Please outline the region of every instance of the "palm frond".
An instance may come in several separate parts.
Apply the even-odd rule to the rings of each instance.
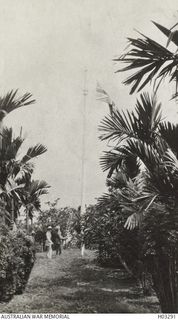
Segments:
[[[28,180],[29,182],[34,169],[34,165],[31,163],[25,163],[17,162],[17,169],[15,166],[13,172],[15,177],[15,181],[20,184],[23,183],[28,184]]]
[[[96,92],[97,95],[96,98],[98,100],[108,104],[110,112],[111,116],[115,108],[115,104],[111,99],[108,93],[101,87],[99,83],[97,83]]]
[[[148,129],[157,128],[158,124],[160,123],[162,118],[161,109],[161,103],[157,103],[157,100],[155,95],[151,96],[147,93],[144,93],[140,95],[140,100],[137,99],[136,106],[136,111],[139,121],[141,121],[144,126],[146,125]]]
[[[97,206],[102,207],[103,205],[106,209],[106,207],[111,205],[112,206],[117,205],[115,206],[119,206],[119,198],[117,194],[113,193],[105,193],[97,199]]]
[[[132,153],[137,156],[142,161],[145,166],[145,168],[148,172],[147,177],[147,184],[155,187],[156,192],[159,192],[163,196],[172,196],[177,194],[178,190],[178,181],[177,176],[174,175],[170,168],[166,166],[166,151],[162,154],[156,149],[152,146],[148,145],[145,143],[140,141],[136,141],[130,140],[127,145],[126,150],[128,153]]]
[[[129,155],[124,152],[125,150],[123,146],[119,146],[121,147],[117,147],[111,151],[105,151],[103,156],[101,156],[100,160],[100,164],[104,172],[105,171],[110,170],[107,177],[110,178],[115,171],[118,172],[119,168],[123,171],[123,173],[127,175],[128,178],[132,178],[136,176],[138,174],[140,166],[139,162],[136,157],[132,154]]]
[[[0,194],[3,195],[4,193],[5,197],[12,197],[14,196],[20,200],[20,196],[19,195],[24,188],[25,184],[20,184],[20,185],[16,183],[16,182],[11,176],[7,178],[6,183],[3,187],[3,189],[1,185],[0,192]]]
[[[36,210],[40,210],[41,204],[40,200],[40,196],[45,195],[48,193],[48,190],[50,187],[45,181],[41,180],[42,181],[36,180],[32,180],[27,186],[26,184],[25,193],[25,194],[22,201],[23,203],[23,204],[30,215],[31,216],[33,216],[33,211]]]
[[[127,186],[128,180],[128,179],[124,173],[125,172],[119,171],[114,175],[114,177],[112,176],[111,178],[107,178],[106,185],[109,187],[113,187],[115,189],[121,189]]]
[[[38,197],[42,195],[44,195],[48,193],[48,189],[51,187],[45,182],[47,181],[40,180],[42,181],[38,180],[32,180],[32,181],[28,188],[28,192],[29,192],[31,198],[34,194],[37,198]]]
[[[97,83],[96,92],[96,99],[100,101],[104,102],[108,104],[112,104],[112,101],[108,93],[101,87],[99,83]]]
[[[129,216],[126,221],[124,225],[125,228],[131,230],[135,229],[136,227],[140,227],[141,224],[144,218],[144,216],[147,212],[157,197],[157,195],[154,195],[151,199],[144,210],[143,208],[138,212],[136,212]]]
[[[154,171],[159,166],[161,161],[158,151],[152,146],[142,141],[133,140],[129,140],[126,147],[125,148],[127,152],[137,156],[144,164],[149,171]]]
[[[105,151],[103,156],[101,156],[100,160],[100,164],[102,168],[103,171],[107,171],[108,169],[110,172],[109,176],[110,175],[112,174],[114,170],[118,168],[118,166],[120,166],[123,160],[124,156],[124,154],[120,152],[117,152],[117,150],[112,150],[114,151]]]
[[[171,29],[167,29],[167,28],[153,21],[152,21],[157,28],[168,38],[168,40],[167,47],[170,41],[172,41],[177,47],[178,45],[178,32],[177,30],[173,31],[171,31],[172,27]]]
[[[141,34],[143,38],[134,39],[132,38],[128,38],[129,42],[129,47],[132,47],[127,53],[120,57],[113,60],[120,62],[126,63],[128,65],[124,68],[116,71],[119,72],[133,70],[137,69],[137,71],[126,79],[123,83],[127,85],[131,85],[130,95],[136,91],[140,91],[149,83],[153,81],[157,82],[160,77],[164,78],[164,77],[169,75],[170,81],[174,80],[177,82],[175,71],[177,67],[178,63],[178,56],[167,49],[155,41],[146,36]]]
[[[34,209],[38,211],[41,209],[41,203],[39,198],[35,198],[37,199],[34,199],[33,204]]]
[[[170,148],[175,154],[178,159],[178,125],[173,124],[169,122],[164,122],[159,125],[159,131],[163,139],[166,141]]]
[[[164,158],[164,162],[166,167],[170,168],[170,169],[174,175],[178,175],[178,159],[175,155],[175,153],[173,153],[171,149],[168,149],[165,154]]]
[[[136,190],[140,190],[139,191],[141,195],[145,190],[146,188],[147,190],[146,179],[146,173],[142,170],[141,169],[139,173],[138,171],[138,174],[134,177],[133,182],[134,180],[134,185]]]
[[[101,121],[101,125],[99,127],[99,131],[102,131],[103,133],[100,137],[101,140],[111,139],[113,140],[117,140],[117,144],[128,138],[132,137],[136,139],[140,139],[149,143],[152,143],[154,140],[154,136],[159,124],[162,120],[161,111],[161,104],[157,102],[155,94],[151,98],[148,93],[143,93],[137,101],[135,112],[131,112],[127,111],[127,112],[116,110],[114,111],[112,116],[107,116]]]
[[[143,220],[143,212],[138,212],[140,213],[134,213],[128,217],[124,225],[125,228],[129,230],[132,230],[136,228],[136,227],[140,227],[141,224]]]
[[[35,158],[39,156],[40,155],[41,155],[47,151],[47,149],[44,145],[40,144],[35,145],[34,147],[30,147],[27,152],[25,156],[22,159],[22,163],[25,163],[29,161],[33,158]]]
[[[39,198],[37,197],[32,198],[34,199],[30,199],[32,200],[28,202],[30,203],[27,203],[25,207],[25,211],[28,212],[30,218],[34,217],[33,216],[33,214],[34,210],[39,211],[41,207],[41,203]]]
[[[24,140],[21,136],[13,137],[13,132],[12,128],[3,128],[3,130],[1,134],[2,138],[2,146],[0,150],[0,159],[6,161],[15,159],[20,148]]]
[[[126,175],[127,177],[132,179],[134,178],[139,174],[140,170],[140,162],[137,156],[131,154],[129,155],[125,155],[124,159],[123,160],[121,168]]]
[[[101,121],[101,125],[99,127],[99,131],[101,131],[104,133],[100,137],[101,140],[111,139],[115,140],[116,139],[120,139],[121,142],[124,139],[129,136],[133,136],[135,135],[133,125],[134,127],[134,122],[133,117],[127,110],[127,115],[122,111],[121,113],[119,110],[115,110],[113,118],[111,115],[107,116]]]
[[[32,94],[28,93],[26,93],[22,96],[20,97],[16,97],[18,90],[12,90],[5,95],[6,96],[0,97],[0,110],[1,112],[5,111],[4,116],[14,110],[23,106],[27,106],[32,104],[36,101],[34,99],[30,99],[32,98]]]

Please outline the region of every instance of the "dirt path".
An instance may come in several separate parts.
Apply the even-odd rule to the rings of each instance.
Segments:
[[[45,254],[38,254],[36,262],[31,274],[28,284],[25,291],[22,295],[17,295],[8,303],[4,303],[0,304],[0,313],[6,312],[11,313],[113,313],[134,312],[138,313],[155,312],[159,311],[158,303],[155,297],[144,298],[140,289],[133,280],[129,279],[123,271],[115,269],[105,269],[98,266],[94,263],[94,253],[88,250],[84,259],[81,258],[79,250],[73,249],[63,250],[62,255],[51,260],[47,260]]]

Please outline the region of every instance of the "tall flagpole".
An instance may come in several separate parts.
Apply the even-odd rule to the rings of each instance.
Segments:
[[[82,157],[81,184],[81,239],[81,254],[83,258],[85,252],[84,233],[84,223],[83,218],[85,211],[85,167],[86,147],[86,100],[88,92],[87,87],[87,74],[88,70],[86,68],[84,71],[84,79],[83,98],[83,107],[82,112],[83,116],[82,123],[83,121],[82,134]]]

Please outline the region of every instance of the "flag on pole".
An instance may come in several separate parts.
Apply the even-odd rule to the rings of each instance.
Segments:
[[[96,92],[96,100],[98,100],[108,104],[109,106],[110,114],[112,115],[115,108],[115,104],[111,99],[107,92],[102,88],[98,82],[97,81]]]
[[[96,99],[100,101],[104,102],[108,104],[112,104],[112,102],[107,92],[100,86],[99,82],[97,82],[96,91]]]

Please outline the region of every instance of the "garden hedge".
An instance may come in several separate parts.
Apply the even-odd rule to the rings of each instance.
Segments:
[[[19,294],[23,292],[25,288],[27,282],[32,268],[35,260],[35,253],[33,239],[29,236],[25,234],[22,230],[12,231],[8,231],[5,226],[1,226],[0,229],[0,301],[7,301],[11,299],[14,294]]]

